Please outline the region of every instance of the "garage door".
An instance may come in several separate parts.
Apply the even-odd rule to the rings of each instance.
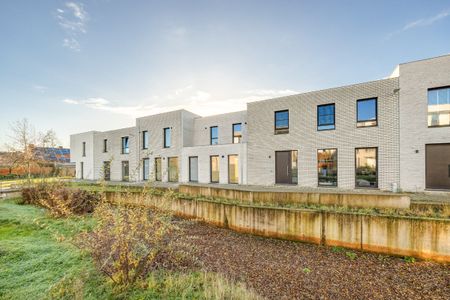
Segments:
[[[426,146],[426,187],[430,189],[450,189],[450,144],[430,144]]]

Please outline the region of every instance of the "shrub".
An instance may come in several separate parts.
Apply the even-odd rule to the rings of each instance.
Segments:
[[[172,223],[172,217],[169,212],[158,207],[154,207],[150,210],[145,208],[122,204],[114,205],[103,203],[95,209],[95,216],[100,225],[91,233],[86,233],[80,237],[80,244],[91,252],[99,269],[106,275],[121,289],[131,286],[139,279],[143,279],[149,271],[165,264],[162,258],[175,257],[170,255],[170,242],[169,235],[174,232],[176,228]],[[126,199],[118,202],[127,203]]]
[[[30,187],[26,187],[22,189],[22,199],[18,204],[32,204],[47,208],[52,216],[57,217],[62,217],[72,215],[79,215],[93,212],[95,207],[100,201],[100,196],[95,193],[79,189],[71,189],[66,187],[61,183],[40,183]]]

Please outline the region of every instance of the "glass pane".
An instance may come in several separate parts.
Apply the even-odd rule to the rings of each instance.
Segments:
[[[241,141],[242,135],[241,128],[241,124],[233,124],[233,143],[240,143]]]
[[[195,182],[199,181],[198,180],[198,157],[189,157],[189,180]]]
[[[149,143],[149,136],[148,131],[144,131],[143,134],[143,149],[148,149]]]
[[[148,180],[149,178],[149,159],[144,159],[143,162],[143,180]]]
[[[428,91],[428,126],[450,126],[450,88],[442,88],[440,89],[436,89]]]
[[[323,150],[318,150],[318,185],[323,186],[337,186],[337,149],[325,149]]]
[[[164,147],[167,148],[171,147],[171,129],[169,128],[165,128],[164,131]]]
[[[125,181],[129,181],[129,162],[127,161],[122,161],[122,180]]]
[[[214,126],[216,127],[211,127],[210,129],[211,145],[219,144],[218,143],[218,127]]]
[[[358,114],[357,118],[358,122],[365,121],[376,120],[376,99],[369,99],[367,100],[360,100],[357,102]]]
[[[295,150],[291,152],[291,162],[292,182],[293,184],[297,184],[298,182],[298,151]]]
[[[219,156],[211,156],[210,158],[210,162],[211,178],[211,182],[215,183],[219,182]]]
[[[157,181],[161,181],[162,178],[161,165],[162,167],[161,162],[161,158],[155,158],[155,180]]]
[[[289,112],[287,111],[283,111],[279,112],[276,112],[275,115],[275,125],[277,129],[284,128],[288,128],[289,126]]]
[[[178,182],[178,158],[176,157],[173,157],[169,158],[168,166],[169,176],[169,182]]]
[[[374,188],[378,187],[377,178],[377,148],[367,148],[363,149],[356,149],[356,187],[369,187]]]
[[[238,184],[239,182],[239,176],[238,159],[238,155],[229,155],[228,160],[229,166],[228,164],[229,179],[229,183],[234,184]]]

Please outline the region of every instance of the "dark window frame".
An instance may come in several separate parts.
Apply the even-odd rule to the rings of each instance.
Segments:
[[[147,130],[143,131],[142,132],[142,150],[147,150],[149,147],[149,134]],[[147,140],[147,144],[146,146],[146,142]]]
[[[283,109],[285,110],[274,111],[274,134],[278,135],[279,134],[287,134],[289,133],[290,123],[290,116],[289,109]],[[287,127],[277,128],[277,113],[284,113],[282,112],[287,112]]]
[[[219,183],[220,181],[220,155],[210,155],[210,183]],[[212,178],[212,159],[213,157],[217,157],[219,161],[219,166],[218,164],[219,170],[219,177],[217,181],[213,181]]]
[[[336,128],[336,107],[335,103],[329,103],[325,104],[317,105],[317,131],[322,131],[335,130]],[[333,105],[333,123],[327,124],[319,124],[319,111],[320,107],[329,106]],[[331,126],[329,125],[333,125],[333,128],[327,128],[321,129],[318,127],[323,126]]]
[[[108,151],[108,139],[103,139],[103,153],[107,153]]]
[[[218,145],[219,143],[219,128],[216,124],[216,126],[210,126],[210,145]],[[217,136],[213,138],[212,132],[215,127],[217,130]],[[217,143],[213,143],[213,140],[217,141],[215,142]]]
[[[86,142],[82,142],[82,157],[86,157]]]
[[[165,127],[167,128],[163,128],[163,148],[171,148],[171,135],[172,137],[171,131],[171,127]],[[167,145],[166,130],[169,130],[170,132],[170,145]]]
[[[235,184],[233,185],[239,184],[239,178],[240,180],[239,171],[239,164],[238,167],[238,178],[237,182],[231,182],[230,177],[230,157],[234,156],[237,157],[238,161],[238,165],[239,163],[239,155],[237,154],[229,154],[228,157],[227,165],[228,169],[227,172],[228,170],[228,184]]]
[[[444,89],[449,89],[450,87],[450,85],[446,85],[448,86],[443,86],[435,87],[427,89],[427,118],[428,116],[428,105],[429,107],[428,100],[428,94],[430,91]],[[446,125],[428,125],[428,119],[427,121],[427,127],[430,128],[450,127],[450,124]]]
[[[378,125],[378,97],[369,97],[371,98],[358,99],[356,102],[356,128],[360,128],[377,127]],[[359,120],[359,114],[358,103],[361,102],[365,101],[369,101],[370,100],[375,100],[375,120]],[[371,121],[375,121],[375,123],[374,125],[358,126],[359,123],[369,122],[373,122]]]
[[[355,189],[369,189],[374,190],[379,189],[379,147],[358,147],[356,148],[355,149],[354,156],[355,162],[354,166],[355,176]],[[357,150],[360,149],[376,149],[376,179],[377,185],[374,187],[361,187],[357,185],[357,177],[356,179],[357,173]]]
[[[319,181],[319,172],[317,172],[318,185],[316,186],[321,187],[337,188],[339,184],[339,180],[338,161],[338,149],[336,148],[320,148],[322,149],[317,149],[316,155],[317,153],[317,160],[316,158],[317,164],[318,164],[319,160],[319,151],[331,150],[335,150],[336,152],[336,185],[321,185]],[[356,179],[356,173],[355,175],[355,181]],[[318,168],[318,166],[317,165],[317,170]],[[354,153],[356,154],[356,152]],[[354,156],[356,157],[356,155]],[[356,171],[356,168],[355,169]]]
[[[143,163],[142,164],[143,168],[142,171],[143,169],[142,177],[143,181],[148,181],[150,176],[150,159],[148,158],[144,158],[142,159]],[[149,162],[148,163],[148,171],[147,178],[144,177],[146,177],[145,174],[145,161]]]
[[[242,137],[243,136],[242,133],[242,123],[233,123],[232,126],[232,142],[233,144],[237,144],[241,143]],[[236,125],[240,125],[241,127],[240,133],[241,133],[240,137],[236,137],[239,139],[239,142],[236,143],[234,140],[235,138],[235,131],[234,126]]]
[[[130,149],[129,144],[130,140],[129,136],[125,136],[121,137],[121,154],[122,154],[126,155],[130,153]],[[125,145],[124,140],[127,139],[127,143],[128,147],[124,147]],[[126,153],[125,149],[129,149],[128,150]]]
[[[189,182],[198,182],[198,156],[189,156],[188,158],[189,170],[188,168],[189,172]],[[197,158],[197,180],[192,180],[191,177],[191,158]]]

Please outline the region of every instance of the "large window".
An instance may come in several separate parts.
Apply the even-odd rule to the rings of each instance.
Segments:
[[[377,161],[378,159],[377,148],[357,148],[355,152],[356,166],[356,187],[378,188],[378,171],[377,167],[378,165]]]
[[[126,137],[122,137],[122,154],[129,154],[129,138],[127,135]]]
[[[318,159],[318,186],[337,186],[337,149],[323,149],[318,151],[317,157]]]
[[[357,103],[357,127],[365,127],[376,126],[377,124],[377,98],[369,98],[371,99],[366,99],[358,100]]]
[[[242,138],[242,125],[241,123],[237,123],[232,125],[233,143],[240,143]]]
[[[83,142],[82,145],[82,156],[85,157],[86,155],[86,142]]]
[[[239,170],[238,161],[239,163],[238,155],[229,155],[228,158],[228,180],[230,184],[238,184],[239,182]]]
[[[218,128],[217,126],[214,126],[210,127],[210,144],[213,145],[217,145],[218,143]]]
[[[143,131],[142,134],[142,148],[144,149],[148,149],[149,147],[149,135],[148,131]]]
[[[164,148],[170,148],[171,146],[171,128],[164,128],[163,132],[164,138]]]
[[[333,103],[334,104],[319,105],[317,108],[317,129],[320,130],[328,130],[335,129],[335,104]]]
[[[108,141],[109,140],[105,139],[103,141],[103,151],[105,154],[108,150]]]
[[[161,181],[162,179],[162,162],[160,157],[156,158],[155,159],[155,181]]]
[[[289,133],[289,112],[288,110],[284,110],[282,111],[276,111],[275,113],[274,120],[275,134],[282,134]]]
[[[218,183],[219,181],[219,156],[210,156],[210,182],[213,183]]]
[[[168,181],[171,182],[178,182],[178,157],[169,157],[168,160]]]
[[[122,161],[122,181],[129,181],[129,161]]]
[[[146,158],[144,159],[143,160],[143,180],[148,180],[149,178],[149,160],[150,159]]]
[[[428,90],[428,127],[450,126],[450,87],[445,87],[443,88],[437,88]]]

